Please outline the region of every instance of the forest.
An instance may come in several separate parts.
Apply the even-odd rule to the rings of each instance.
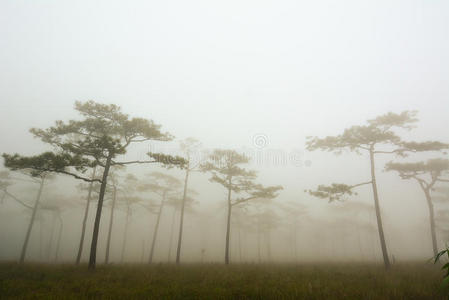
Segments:
[[[218,149],[208,150],[197,140],[191,137],[179,141],[176,149],[168,153],[149,151],[140,159],[127,159],[128,148],[153,149],[144,143],[164,143],[176,139],[152,120],[128,116],[118,105],[77,101],[74,106],[80,118],[66,121],[56,120],[54,126],[45,129],[31,128],[30,133],[42,142],[49,145],[51,150],[29,156],[3,153],[4,169],[1,173],[2,209],[20,208],[19,215],[27,224],[18,260],[19,266],[29,261],[44,263],[84,264],[83,253],[89,270],[95,269],[98,265],[125,264],[180,264],[184,262],[183,245],[193,232],[201,232],[201,239],[207,239],[207,230],[218,216],[224,215],[223,229],[214,233],[222,232],[223,257],[211,256],[206,243],[191,245],[189,261],[195,263],[253,264],[280,263],[296,264],[307,260],[302,257],[297,245],[303,243],[298,228],[311,226],[307,204],[293,201],[278,201],[283,189],[278,183],[263,185],[258,182],[258,172],[247,167],[252,156],[233,149]],[[429,244],[428,259],[438,255],[449,232],[447,217],[449,210],[445,204],[449,199],[449,160],[444,157],[449,144],[434,140],[418,142],[402,140],[400,132],[413,130],[418,124],[417,111],[404,111],[398,114],[390,112],[369,120],[363,125],[351,126],[338,135],[322,137],[310,136],[305,142],[307,151],[326,151],[338,154],[344,151],[365,156],[370,169],[366,182],[321,184],[304,191],[311,197],[324,200],[335,207],[346,217],[334,224],[333,243],[344,242],[352,255],[336,257],[335,261],[326,257],[329,262],[354,260],[354,247],[360,263],[375,263],[379,257],[369,256],[363,243],[371,235],[371,247],[379,249],[384,269],[388,271],[395,264],[396,256],[389,254],[382,219],[382,210],[376,177],[376,158],[385,154],[393,159],[383,166],[384,171],[396,173],[397,180],[411,180],[422,190],[421,198],[427,205]],[[189,179],[198,173],[207,176],[209,183],[217,185],[223,190],[222,202],[218,207],[223,213],[203,210],[197,199],[206,183],[198,187],[191,184]],[[78,227],[78,243],[61,258],[61,246],[67,239],[67,226]],[[372,197],[372,204],[346,201],[364,186],[368,186]],[[431,151],[437,155],[426,160],[409,162],[403,159]],[[372,212],[376,221],[371,223],[358,215]],[[288,237],[281,245],[271,236],[284,234]],[[255,136],[255,147],[263,146],[263,136]],[[282,254],[272,248],[280,246],[290,248]],[[323,243],[308,246],[315,251],[323,247]],[[184,229],[186,223],[193,227],[187,236]],[[331,250],[336,252],[339,247],[333,244]],[[61,182],[62,176],[72,181]]]
[[[0,13],[0,299],[395,299],[449,299],[449,2],[413,0],[344,1],[324,0],[169,1],[115,0],[42,1],[1,0]]]

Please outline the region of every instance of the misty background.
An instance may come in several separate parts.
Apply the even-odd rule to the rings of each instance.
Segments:
[[[298,260],[349,259],[381,260],[381,256],[370,188],[364,187],[343,203],[332,203],[312,197],[303,191],[334,182],[358,183],[369,179],[369,163],[364,155],[345,153],[338,157],[331,153],[305,151],[305,136],[339,135],[346,128],[391,111],[419,110],[417,129],[400,134],[406,140],[438,140],[449,143],[449,2],[442,1],[344,1],[276,1],[22,1],[0,1],[0,120],[1,152],[31,155],[49,149],[28,132],[30,127],[47,128],[56,121],[79,118],[73,107],[75,100],[117,104],[128,114],[153,120],[178,139],[167,144],[135,145],[126,157],[141,158],[150,148],[176,154],[179,139],[194,137],[202,142],[205,151],[217,148],[231,148],[254,157],[250,167],[258,171],[258,181],[267,185],[281,185],[285,188],[272,203],[294,203],[308,213],[298,219],[297,234]],[[399,259],[427,259],[432,256],[427,209],[421,190],[415,182],[401,179],[394,173],[382,172],[384,163],[395,158],[379,157],[376,168],[385,233],[390,254]],[[183,261],[201,260],[201,249],[206,249],[205,261],[222,261],[225,226],[225,194],[222,187],[208,181],[209,174],[196,173],[191,176],[191,187],[199,192],[194,214],[186,214],[183,247]],[[64,223],[60,260],[72,262],[77,252],[85,195],[74,188],[79,182],[69,177],[59,176],[43,193],[48,200],[79,204],[63,213]],[[19,252],[29,215],[12,201],[6,201],[0,208],[0,260],[14,260]],[[137,209],[132,218],[126,261],[140,261],[142,252],[147,256],[155,216]],[[271,261],[293,261],[291,219],[285,211],[279,215],[282,222],[271,234]],[[50,219],[33,229],[29,254],[31,260],[45,259],[45,245],[39,244],[39,235],[48,235],[51,223]],[[154,261],[166,262],[171,212],[169,208],[163,217]],[[112,261],[119,259],[124,216],[118,211],[112,241]],[[245,244],[243,256],[246,261],[257,261],[255,233],[248,231],[243,238]],[[108,222],[108,206],[103,209],[98,256],[102,262]],[[15,183],[13,191],[32,201],[37,186]],[[127,167],[127,172],[141,175],[161,169],[152,165]],[[234,230],[231,237],[231,261],[238,261],[237,234]],[[441,156],[441,154],[416,154],[402,161],[412,161]],[[369,208],[358,214],[352,214],[351,205],[364,204]],[[84,261],[90,244],[91,226],[87,227]],[[449,238],[439,230],[439,244],[443,245]],[[182,171],[172,169],[169,173],[182,179]],[[262,257],[267,261],[269,251],[265,248]],[[368,223],[366,230],[356,220]]]

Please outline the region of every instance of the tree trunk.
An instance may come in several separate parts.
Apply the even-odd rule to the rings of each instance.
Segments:
[[[87,201],[84,214],[82,225],[81,236],[76,261],[76,265],[79,265],[81,259],[83,248],[85,233],[88,215],[93,187],[93,182],[90,182],[88,192]],[[96,167],[94,167],[93,170],[92,179],[96,178],[95,177]]]
[[[267,257],[269,262],[271,262],[272,259],[271,254],[271,246],[270,229],[267,229],[266,234],[265,232],[265,236],[267,251]]]
[[[129,221],[130,209],[130,205],[128,205],[127,208],[126,219],[125,223],[124,236],[122,247],[121,256],[121,263],[125,262],[124,261],[124,257],[125,249],[127,241],[127,236]]]
[[[176,213],[176,207],[175,207],[173,212],[171,225],[170,234],[169,246],[168,255],[168,262],[170,262],[171,252],[172,247],[173,233],[174,226]]]
[[[144,261],[145,247],[145,240],[142,240],[142,246],[141,259],[141,263],[145,262]]]
[[[297,256],[297,221],[295,216],[294,223],[294,237],[293,241],[294,245],[294,259],[295,263],[296,263],[298,259]]]
[[[256,217],[258,218],[257,223],[258,221],[257,228],[257,238],[258,254],[258,262],[260,265],[261,261],[261,253],[260,236],[260,217]]]
[[[55,260],[56,262],[58,259],[59,251],[60,247],[60,243],[62,235],[63,227],[63,221],[61,216],[59,214],[58,216],[60,223],[60,229],[58,234],[58,238],[56,247]]]
[[[230,232],[231,214],[232,213],[231,196],[231,189],[228,189],[228,206],[227,225],[226,235],[225,250],[225,263],[226,265],[229,264],[229,250]]]
[[[88,269],[95,269],[96,261],[96,255],[98,238],[100,222],[103,203],[107,182],[107,179],[110,167],[113,153],[109,153],[105,166],[103,173],[99,197],[96,214],[94,223],[94,227],[92,239],[90,255]]]
[[[375,207],[378,230],[381,246],[383,258],[385,269],[389,270],[390,266],[390,263],[386,245],[384,233],[383,228],[379,201],[377,187],[375,174],[374,155],[373,149],[370,149],[370,163],[371,171],[372,185]]]
[[[180,258],[182,242],[183,227],[185,204],[186,199],[188,182],[189,174],[190,170],[188,169],[187,168],[186,172],[184,184],[183,198],[182,199],[180,217],[180,222],[178,239],[177,252],[176,260],[176,264],[180,264]]]
[[[115,185],[113,187],[113,196],[110,214],[109,226],[107,240],[106,252],[105,259],[105,264],[108,264],[109,262],[110,245],[111,241],[112,229],[113,224],[114,212],[116,200],[117,189]]]
[[[239,260],[241,264],[242,261],[242,253],[241,238],[241,229],[239,225],[238,230],[238,237],[239,253]]]
[[[153,235],[152,243],[150,252],[149,261],[150,265],[152,263],[155,246],[156,242],[160,219],[162,212],[165,200],[165,194],[164,192],[163,196],[158,214],[156,223]]]
[[[19,262],[20,264],[24,263],[25,258],[28,244],[31,233],[35,219],[41,196],[44,184],[44,178],[45,177],[41,178],[40,186],[38,192],[33,209],[29,225],[27,230],[26,235],[22,249],[20,258]]]
[[[438,253],[437,241],[436,234],[436,230],[434,214],[434,209],[431,196],[430,193],[430,189],[424,189],[424,191],[426,198],[428,206],[429,211],[430,227],[432,240],[432,244],[434,256],[436,256]]]
[[[52,220],[50,235],[49,241],[48,241],[46,253],[47,259],[47,261],[50,261],[51,257],[51,252],[53,239],[54,235],[55,227],[56,216],[55,213],[53,213]]]

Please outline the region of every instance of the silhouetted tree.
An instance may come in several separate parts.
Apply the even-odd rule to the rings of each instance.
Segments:
[[[391,113],[391,112],[368,121],[368,125],[358,126],[353,126],[347,129],[340,135],[322,138],[314,137],[308,137],[306,144],[308,151],[321,150],[332,152],[340,153],[345,149],[355,152],[359,155],[363,150],[369,154],[371,174],[371,180],[366,182],[353,185],[339,184],[334,183],[330,186],[319,185],[316,191],[309,191],[311,195],[322,198],[328,198],[330,202],[339,199],[343,196],[353,194],[352,190],[359,186],[371,184],[372,188],[379,236],[385,268],[389,269],[390,263],[385,240],[379,201],[375,171],[375,156],[379,154],[393,154],[404,156],[410,151],[414,152],[421,151],[440,151],[449,145],[434,141],[421,143],[415,142],[403,142],[394,129],[400,129],[411,130],[413,123],[419,121],[415,118],[417,112],[405,111],[399,114]],[[379,149],[379,146],[386,146],[386,149]]]
[[[181,204],[180,215],[180,219],[178,239],[176,259],[176,264],[180,263],[183,229],[184,219],[185,205],[187,197],[188,184],[189,176],[192,171],[196,171],[199,166],[199,163],[193,160],[195,153],[198,159],[198,151],[201,146],[200,142],[193,138],[188,138],[180,142],[180,147],[185,156],[186,162],[184,165],[185,175],[184,182],[183,195]]]
[[[277,192],[283,188],[280,186],[263,187],[262,185],[254,183],[256,176],[256,172],[239,167],[240,165],[249,163],[249,158],[244,155],[240,154],[233,150],[215,150],[209,157],[209,161],[201,165],[202,170],[212,173],[210,181],[218,183],[227,189],[227,223],[225,249],[225,264],[229,264],[229,250],[230,230],[232,207],[239,204],[244,203],[257,198],[267,198],[269,199],[277,197]],[[237,194],[237,198],[232,198],[232,193]]]
[[[149,258],[149,263],[152,263],[154,251],[156,243],[160,220],[167,198],[174,194],[178,193],[181,186],[181,182],[176,178],[170,175],[164,173],[158,172],[153,172],[149,174],[149,181],[153,183],[142,184],[139,188],[142,191],[150,191],[158,195],[161,199],[158,209],[157,214],[157,218],[152,239],[152,241]]]
[[[446,181],[443,176],[449,171],[449,160],[439,158],[437,159],[430,159],[425,162],[404,163],[392,162],[387,163],[385,169],[388,171],[396,171],[402,179],[413,179],[418,183],[424,194],[429,211],[430,230],[432,242],[433,253],[435,257],[438,253],[438,250],[436,233],[434,205],[431,192],[437,182]]]
[[[184,164],[184,159],[155,153],[148,153],[150,159],[142,161],[138,160],[132,161],[118,161],[117,157],[126,153],[128,147],[132,144],[151,140],[168,141],[172,139],[171,135],[160,132],[160,126],[149,120],[141,118],[131,118],[122,112],[120,106],[101,104],[92,101],[75,103],[75,109],[85,118],[81,120],[70,120],[69,122],[57,121],[55,126],[45,129],[31,129],[30,131],[44,142],[56,147],[57,152],[46,152],[40,155],[28,157],[23,157],[17,154],[13,155],[3,154],[5,161],[5,166],[18,168],[30,168],[41,171],[63,173],[88,182],[96,181],[101,183],[100,191],[94,225],[89,262],[89,269],[95,268],[98,237],[103,202],[109,171],[112,166],[145,163]],[[100,166],[104,169],[101,179],[84,177],[85,170],[96,166]]]

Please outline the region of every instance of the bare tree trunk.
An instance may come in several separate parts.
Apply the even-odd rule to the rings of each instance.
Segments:
[[[228,206],[227,225],[226,235],[225,254],[225,264],[229,264],[229,250],[230,232],[231,214],[232,213],[231,196],[231,189],[228,189]]]
[[[29,225],[27,230],[26,235],[22,249],[20,258],[19,262],[20,264],[24,263],[25,258],[28,244],[31,233],[35,219],[41,196],[44,184],[44,177],[41,178],[40,186],[38,192],[33,209]]]
[[[270,263],[272,259],[271,254],[271,244],[270,233],[270,229],[267,229],[266,234],[265,232],[265,237],[267,249],[267,254],[268,260]]]
[[[107,242],[105,258],[105,264],[108,264],[109,262],[110,245],[111,241],[112,229],[113,224],[114,212],[116,200],[117,189],[115,185],[113,187],[113,196],[110,214],[109,227],[108,231]]]
[[[261,235],[260,230],[260,217],[256,217],[258,218],[257,231],[257,238],[258,254],[258,262],[260,265],[261,261],[261,252],[260,233]]]
[[[92,191],[93,189],[93,182],[90,182],[88,192],[87,201],[84,214],[82,225],[81,236],[76,261],[76,265],[79,265],[81,259],[83,248],[85,234],[87,221],[90,204]],[[96,167],[94,167],[93,170],[92,179],[95,179]]]
[[[186,199],[188,182],[189,174],[190,170],[188,169],[187,168],[186,172],[184,184],[183,196],[181,205],[180,220],[179,230],[178,241],[177,249],[176,264],[180,264],[180,258],[182,242],[183,227],[185,204]]]
[[[149,261],[150,265],[152,263],[155,246],[156,242],[160,219],[162,212],[165,200],[165,194],[164,192],[163,196],[158,214],[156,223],[153,235],[152,243],[150,252]]]
[[[173,233],[175,219],[176,213],[176,207],[175,207],[173,212],[171,225],[170,234],[169,246],[168,255],[168,262],[170,262],[171,252],[172,247]]]
[[[58,238],[56,247],[55,260],[56,262],[58,259],[59,251],[60,247],[60,243],[62,235],[63,227],[63,221],[61,216],[59,214],[58,216],[60,223],[60,229],[58,234]]]
[[[241,229],[239,225],[238,227],[238,237],[239,253],[239,260],[241,264],[242,261],[242,253],[241,238]]]
[[[362,246],[360,232],[358,227],[355,228],[357,228],[356,233],[357,233],[357,237],[359,249],[361,255],[361,259],[363,262],[364,258],[364,254]]]
[[[55,225],[56,217],[55,213],[53,213],[53,217],[52,220],[50,236],[47,246],[46,254],[48,262],[51,258],[51,251],[53,239],[55,229]]]
[[[127,241],[127,236],[129,221],[130,209],[130,205],[128,205],[127,208],[126,219],[125,224],[124,235],[122,247],[121,256],[121,263],[125,262],[124,261],[124,257],[125,249]]]
[[[39,219],[39,230],[40,228],[39,237],[39,260],[42,261],[43,257],[43,249],[42,251],[43,245],[42,247],[43,241],[43,219],[42,214]]]
[[[298,259],[297,254],[297,221],[295,216],[294,223],[294,237],[293,241],[294,245],[294,260],[296,263]]]
[[[98,238],[100,222],[103,203],[107,182],[107,179],[110,167],[113,154],[109,152],[103,173],[99,197],[96,214],[94,223],[94,227],[92,239],[90,255],[88,269],[95,269],[96,261],[96,255]]]
[[[435,220],[434,213],[434,209],[429,189],[424,189],[424,191],[426,198],[428,206],[429,211],[430,227],[432,240],[432,244],[434,256],[438,255],[438,249],[437,244]]]
[[[144,261],[145,247],[145,240],[142,240],[142,246],[141,259],[141,263],[145,262]]]
[[[369,152],[370,154],[370,164],[371,170],[372,186],[375,205],[376,216],[377,220],[378,230],[381,246],[383,258],[385,269],[389,270],[390,266],[390,263],[386,245],[385,239],[382,222],[380,207],[377,188],[375,173],[374,157],[374,153],[372,147],[371,148]]]

